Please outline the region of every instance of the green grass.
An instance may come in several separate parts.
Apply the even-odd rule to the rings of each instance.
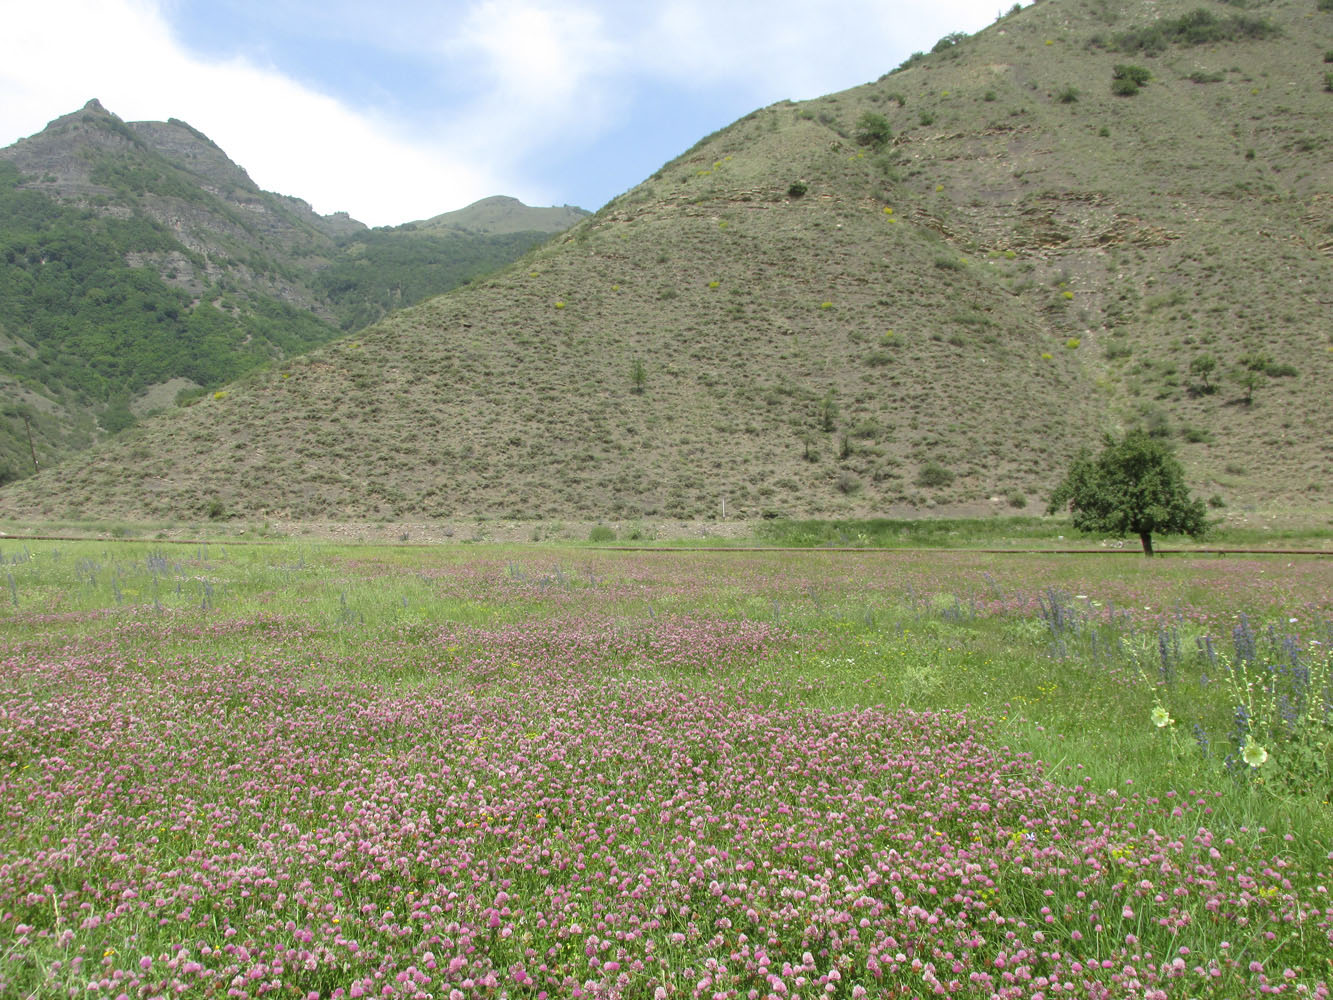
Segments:
[[[1073,530],[1067,517],[996,516],[985,518],[957,518],[939,517],[910,519],[824,520],[774,520],[755,525],[755,538],[767,544],[806,548],[837,546],[884,548],[1104,548],[1102,536],[1084,536]],[[1327,549],[1333,530],[1309,523],[1268,527],[1220,522],[1220,518],[1203,540],[1196,542],[1183,536],[1155,536],[1155,543],[1175,549],[1243,547],[1288,549]],[[1138,551],[1137,538],[1122,540],[1131,551]]]
[[[790,749],[780,731],[765,742],[743,720],[865,719],[868,705],[925,714],[962,712],[984,747],[1003,746],[1018,770],[1035,765],[1057,788],[1013,809],[994,797],[994,828],[976,814],[935,815],[949,788],[923,792],[929,826],[877,833],[912,863],[933,855],[921,837],[1003,858],[979,904],[1088,958],[1122,958],[1123,928],[1093,935],[1087,900],[1113,914],[1132,902],[1138,948],[1162,957],[1187,944],[1201,962],[1223,962],[1211,996],[1258,996],[1250,960],[1309,985],[1333,975],[1317,928],[1265,942],[1270,892],[1319,909],[1333,834],[1333,727],[1311,718],[1300,742],[1262,704],[1294,691],[1285,638],[1295,634],[1314,677],[1327,679],[1327,653],[1311,642],[1333,620],[1333,564],[1323,560],[1107,559],[965,552],[610,552],[535,546],[381,547],[292,542],[166,546],[146,541],[0,542],[0,624],[8,729],[0,728],[0,762],[17,791],[0,837],[0,932],[28,925],[0,973],[0,986],[34,998],[61,995],[89,979],[70,959],[140,975],[140,956],[170,979],[165,962],[185,946],[193,960],[231,975],[224,939],[259,953],[284,933],[356,937],[360,950],[340,962],[290,966],[284,978],[304,992],[345,988],[386,956],[451,948],[424,930],[383,936],[389,916],[463,885],[418,850],[421,816],[466,839],[467,871],[499,870],[534,822],[554,856],[605,808],[605,830],[637,873],[672,864],[679,838],[668,806],[639,813],[622,843],[616,816],[671,789],[677,803],[723,778],[723,761],[778,759]],[[1125,894],[1141,879],[1177,886],[1149,857],[1192,843],[1203,827],[1227,863],[1254,867],[1253,929],[1213,915],[1190,880],[1178,882],[1189,925],[1170,931],[1147,920],[1151,900]],[[745,851],[786,802],[837,791],[800,778],[874,734],[834,727],[747,819],[749,833],[708,827],[710,811],[736,808],[722,798],[694,816],[690,851]],[[145,916],[73,926],[61,914],[101,900],[100,881],[125,890],[183,877],[193,895],[191,923]],[[662,718],[699,711],[679,732],[703,781],[672,756],[648,783],[628,762]],[[137,790],[106,808],[128,811],[110,851],[86,836],[101,824],[97,810],[60,811],[62,788],[100,802],[103,772]],[[59,834],[77,844],[97,877],[34,869],[36,897],[22,895],[34,837]],[[1238,687],[1257,680],[1252,736],[1272,753],[1261,767],[1225,764]],[[248,899],[214,897],[216,872],[262,863],[274,880],[309,878],[295,906],[256,881]],[[724,943],[667,935],[685,916],[660,930],[673,961],[632,981],[681,983]],[[515,907],[544,912],[569,875],[517,870],[505,885]],[[1210,635],[1225,658],[1239,614],[1252,623],[1258,642],[1246,675],[1217,668],[1195,642]],[[589,846],[581,923],[623,898],[597,887],[619,868]],[[1038,859],[1051,844],[1075,844],[1109,874],[1049,872]],[[568,772],[581,777],[531,816],[510,813],[529,787]],[[567,937],[512,917],[557,970],[566,968]],[[478,936],[474,957],[505,969],[525,959],[501,935]],[[891,991],[917,980],[869,977],[852,947],[840,997],[856,982]],[[308,862],[302,853],[354,830],[366,849]],[[748,628],[771,638],[740,655],[703,650]],[[842,869],[841,834],[804,849],[817,866]],[[811,950],[809,933],[775,931],[768,948],[780,956]],[[354,877],[380,845],[419,859]],[[193,763],[149,774],[140,740]],[[170,822],[154,807],[164,779],[190,807]],[[256,768],[268,746],[284,746],[282,788]],[[693,645],[635,639],[678,626],[703,631]],[[703,894],[688,898],[693,915],[711,922],[732,912]],[[696,742],[705,719],[725,720],[731,744]],[[596,742],[623,725],[638,736],[626,746]],[[504,829],[483,837],[467,832],[504,814]],[[454,921],[485,920],[458,897]],[[1191,732],[1195,725],[1211,738],[1207,756]],[[1169,711],[1171,725],[1154,726],[1154,709]],[[1280,885],[1258,870],[1279,864]],[[207,994],[183,978],[183,996]]]
[[[951,518],[839,520],[780,520],[762,523],[755,528],[756,537],[770,544],[797,547],[848,546],[886,548],[960,548],[1019,544],[1057,544],[1069,530],[1064,522],[1049,518],[1008,516],[988,518]]]

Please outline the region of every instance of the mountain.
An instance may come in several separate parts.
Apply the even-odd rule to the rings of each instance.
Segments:
[[[395,310],[464,284],[517,259],[533,247],[568,228],[590,213],[574,207],[530,207],[511,197],[493,196],[430,220],[357,232],[340,238],[337,257],[315,277],[315,284],[343,315],[342,329],[353,332]]]
[[[1174,441],[1195,489],[1218,504],[1327,510],[1333,367],[1333,165],[1326,53],[1333,48],[1333,14],[1311,0],[1219,4],[1044,0],[1006,15],[975,36],[951,35],[873,83],[804,103],[773,103],[708,137],[562,236],[501,273],[394,314],[361,333],[250,376],[185,410],[149,420],[104,447],[0,493],[0,512],[15,516],[395,518],[448,516],[685,518],[727,516],[842,515],[947,508],[1005,510],[1043,498],[1079,448],[1132,424]]]
[[[592,213],[569,205],[549,208],[533,208],[512,197],[494,196],[476,202],[460,210],[443,213],[428,220],[407,224],[421,231],[449,231],[481,233],[494,235],[536,230],[551,233],[563,232]]]
[[[419,232],[412,226],[372,230],[343,213],[320,217],[305,201],[264,192],[208,138],[182,121],[126,123],[92,100],[82,110],[55,120],[40,133],[0,151],[0,298],[0,479],[32,468],[27,430],[42,463],[130,425],[146,411],[171,406],[178,394],[210,391],[260,365],[296,354],[367,325],[393,308],[442,292],[508,262],[550,236],[552,218],[567,218],[568,210],[529,209],[514,201],[504,232]]]

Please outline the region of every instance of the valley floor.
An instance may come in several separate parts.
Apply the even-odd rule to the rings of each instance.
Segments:
[[[0,541],[0,995],[391,997],[628,998],[1153,997],[1329,996],[1333,957],[1333,559],[1180,556],[1156,560],[949,551],[617,552],[557,545],[346,545],[304,538],[264,542]]]

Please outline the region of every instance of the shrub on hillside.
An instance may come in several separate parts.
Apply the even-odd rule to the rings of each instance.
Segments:
[[[846,495],[852,495],[860,491],[863,484],[852,472],[843,469],[838,476],[837,483],[837,487],[839,491]]]
[[[1118,64],[1113,68],[1112,93],[1121,96],[1133,96],[1152,78],[1149,70],[1143,67],[1131,64]]]
[[[947,487],[954,481],[954,474],[948,469],[937,462],[931,461],[920,469],[917,479],[917,485],[924,487],[935,488]]]
[[[915,51],[897,67],[892,72],[898,72],[912,67],[926,58],[926,53],[919,51]]]
[[[937,41],[931,49],[931,53],[935,54],[952,49],[962,41],[969,37],[966,32],[956,31],[945,35]]]
[[[820,428],[824,431],[830,433],[835,431],[839,413],[839,409],[832,389],[820,401],[818,411],[818,420]]]
[[[857,123],[856,139],[859,144],[879,150],[892,138],[892,132],[889,121],[882,115],[868,111],[860,116]]]
[[[1180,17],[1161,19],[1149,25],[1119,33],[1108,41],[1097,35],[1091,40],[1093,45],[1122,52],[1143,53],[1149,55],[1160,53],[1172,45],[1192,46],[1227,41],[1237,41],[1268,38],[1280,34],[1280,28],[1265,19],[1246,15],[1220,17],[1205,9],[1199,8]]]

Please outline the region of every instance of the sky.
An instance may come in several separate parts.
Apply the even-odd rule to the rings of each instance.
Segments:
[[[182,119],[211,138],[264,189],[306,199],[321,214],[343,211],[372,226],[400,224],[457,209],[483,197],[505,193],[532,205],[570,204],[593,210],[638,183],[701,138],[754,110],[785,99],[804,100],[871,81],[951,31],[978,31],[1010,5],[988,0],[946,0],[930,4],[900,0],[663,0],[646,4],[609,0],[49,0],[0,0],[0,148],[95,99],[125,121]]]

